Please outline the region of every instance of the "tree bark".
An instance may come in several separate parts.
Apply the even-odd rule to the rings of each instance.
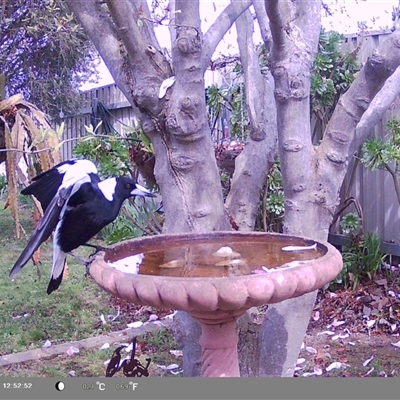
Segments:
[[[276,108],[272,101],[274,88],[273,79],[270,73],[263,75],[260,70],[258,56],[255,50],[252,38],[253,30],[253,20],[250,11],[246,11],[236,21],[241,62],[244,73],[246,104],[250,122],[250,135],[241,154],[235,159],[235,170],[232,178],[231,189],[227,197],[225,205],[229,215],[241,230],[253,230],[259,206],[260,195],[266,180],[270,164],[275,160],[277,152]]]

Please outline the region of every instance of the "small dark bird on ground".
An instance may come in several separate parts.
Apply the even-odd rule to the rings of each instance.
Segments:
[[[32,183],[20,192],[25,195],[34,195],[41,204],[44,213],[32,235],[27,245],[10,272],[10,276],[17,274],[26,264],[42,243],[48,239],[53,231],[53,262],[50,282],[47,289],[47,294],[51,293],[59,287],[61,283],[67,255],[80,246],[84,245],[107,225],[117,217],[124,200],[133,196],[155,197],[155,195],[128,177],[111,178],[101,181],[97,173],[97,168],[91,161],[73,159],[59,164],[34,178]]]

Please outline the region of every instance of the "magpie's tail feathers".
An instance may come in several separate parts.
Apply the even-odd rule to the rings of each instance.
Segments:
[[[67,255],[59,249],[59,247],[54,244],[53,253],[53,265],[51,274],[51,278],[47,288],[47,294],[50,294],[54,291],[58,289],[62,281]]]
[[[63,275],[62,273],[61,275],[56,278],[52,277],[48,285],[47,290],[47,294],[49,295],[54,291],[58,289],[62,281]]]

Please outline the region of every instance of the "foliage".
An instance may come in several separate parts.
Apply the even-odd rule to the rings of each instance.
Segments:
[[[249,124],[246,107],[246,103],[243,82],[233,84],[228,88],[220,88],[214,84],[206,89],[206,99],[207,103],[210,127],[214,131],[219,118],[223,118],[230,128],[230,138],[244,140],[247,138],[249,130]]]
[[[340,43],[344,40],[344,36],[334,31],[327,31],[323,29],[320,32],[318,53],[315,58],[311,80],[311,105],[312,111],[317,118],[326,123],[329,119],[340,96],[344,93],[355,78],[356,73],[360,70],[357,62],[355,52],[342,52],[340,49]]]
[[[280,232],[282,231],[282,226],[284,215],[284,203],[283,184],[279,161],[277,160],[272,165],[268,173],[266,186],[264,190],[263,197],[260,207],[261,212],[256,221],[256,230]]]
[[[0,200],[3,199],[7,190],[7,180],[6,176],[0,175]]]
[[[349,235],[354,235],[359,231],[360,227],[360,220],[359,216],[355,213],[349,213],[344,216],[340,222],[340,225],[344,234]]]
[[[365,141],[362,147],[363,154],[361,160],[364,165],[372,171],[379,169],[388,171],[392,177],[399,204],[400,206],[400,184],[398,175],[400,170],[400,121],[395,118],[392,118],[385,124],[389,131],[385,138],[381,138],[375,136]]]
[[[127,132],[122,135],[115,132],[108,133],[105,135],[99,135],[95,133],[100,125],[95,128],[91,125],[84,128],[88,135],[80,139],[73,150],[73,154],[78,157],[86,158],[95,162],[98,167],[99,173],[103,178],[107,178],[111,176],[119,176],[132,174],[132,160],[130,156],[133,146],[139,147],[149,154],[153,150],[151,144],[139,126],[126,128]]]
[[[78,91],[79,86],[90,79],[94,72],[98,57],[82,28],[69,11],[64,0],[3,0],[0,18],[0,58],[1,72],[6,78],[6,92],[8,96],[20,93],[28,100],[36,105],[54,118],[60,118],[60,112],[67,115],[82,107],[82,101]]]
[[[347,288],[351,286],[353,290],[356,288],[357,284],[363,280],[372,279],[378,271],[382,264],[386,256],[380,249],[381,241],[378,235],[370,232],[365,234],[359,232],[360,228],[360,222],[357,214],[351,213],[342,218],[341,225],[342,229],[348,236],[349,240],[348,244],[342,247],[343,267],[342,271],[336,279],[334,284],[339,284]]]
[[[49,169],[60,161],[59,146],[59,137],[62,133],[63,125],[55,132],[51,127],[47,119],[46,115],[33,104],[24,100],[22,95],[16,95],[0,102],[0,129],[3,133],[5,138],[6,158],[6,171],[8,190],[8,196],[6,204],[9,208],[14,219],[16,227],[16,235],[20,238],[21,226],[19,220],[19,185],[26,182],[26,178],[21,167],[21,163],[26,163],[29,177],[33,177],[39,173]],[[29,156],[24,156],[24,153],[30,153]]]
[[[80,140],[73,150],[73,154],[78,157],[92,160],[97,166],[99,171],[99,175],[105,178],[112,176],[121,176],[130,173],[129,145],[128,139],[122,138],[118,134],[111,133],[105,136],[97,136],[91,126],[85,128],[90,135]]]
[[[399,170],[400,156],[400,121],[395,118],[393,118],[386,122],[386,127],[389,128],[389,133],[384,139],[377,137],[373,137],[365,141],[362,148],[363,154],[361,161],[365,166],[373,171],[377,169],[387,169],[389,163],[394,163],[394,170],[397,174]]]

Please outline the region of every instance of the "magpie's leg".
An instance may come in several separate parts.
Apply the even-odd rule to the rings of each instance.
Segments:
[[[79,256],[71,252],[68,252],[67,254],[73,257],[81,263],[86,266],[87,265],[89,264],[91,260],[90,259],[86,259]]]
[[[99,252],[100,251],[104,251],[108,250],[108,248],[101,246],[95,245],[88,243],[81,245],[83,246],[90,247],[95,249],[95,253]]]
[[[85,266],[86,270],[85,273],[85,277],[89,276],[89,267],[97,251],[89,255],[88,259],[83,258],[71,252],[68,252],[67,254],[73,257]]]

